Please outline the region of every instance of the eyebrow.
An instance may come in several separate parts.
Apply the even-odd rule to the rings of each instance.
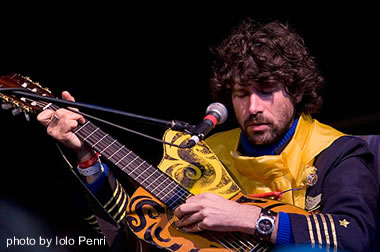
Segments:
[[[236,85],[235,84],[232,88],[232,91],[244,91],[248,90],[248,88],[244,86]],[[239,87],[236,87],[237,86]]]

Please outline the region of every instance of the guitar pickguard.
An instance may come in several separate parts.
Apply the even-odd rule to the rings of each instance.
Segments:
[[[202,141],[192,148],[179,148],[166,145],[164,148],[164,153],[163,158],[158,167],[165,172],[185,188],[195,195],[204,192],[211,192],[219,195],[227,199],[231,198],[235,195],[240,192],[240,188],[234,181],[216,156],[208,146]],[[168,130],[163,137],[165,141],[179,145],[186,145],[190,137],[188,134],[171,130]]]

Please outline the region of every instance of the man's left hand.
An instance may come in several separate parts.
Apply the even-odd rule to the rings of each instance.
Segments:
[[[261,211],[261,208],[254,206],[240,204],[212,193],[203,193],[187,199],[185,203],[179,206],[174,212],[175,216],[180,220],[176,222],[177,226],[182,227],[184,231],[191,232],[195,232],[203,230],[209,230],[225,232],[231,232],[238,231],[253,234],[255,225]]]

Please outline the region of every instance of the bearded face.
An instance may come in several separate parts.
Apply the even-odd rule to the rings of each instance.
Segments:
[[[283,87],[272,87],[264,89],[259,89],[253,85],[249,86],[241,86],[236,84],[232,90],[232,100],[237,120],[243,132],[252,145],[268,145],[273,143],[280,139],[287,131],[290,127],[293,121],[295,112],[295,108],[291,98],[287,93]]]

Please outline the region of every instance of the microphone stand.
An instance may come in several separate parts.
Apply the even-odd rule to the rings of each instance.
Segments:
[[[159,119],[131,113],[119,110],[89,104],[78,102],[74,102],[57,98],[36,94],[31,91],[27,92],[22,88],[0,88],[0,93],[5,91],[17,95],[40,100],[55,104],[68,106],[72,107],[90,109],[90,110],[99,111],[120,115],[125,117],[139,120],[147,123],[163,127],[170,128],[174,130],[183,132],[190,133],[194,126],[182,121],[176,120],[171,120],[171,121]]]

